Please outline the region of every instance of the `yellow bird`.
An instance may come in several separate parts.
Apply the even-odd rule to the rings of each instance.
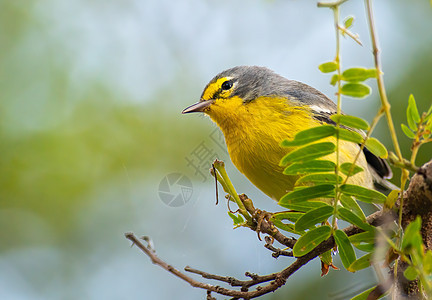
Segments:
[[[181,113],[202,112],[208,115],[219,127],[224,135],[230,157],[235,166],[258,188],[273,199],[277,200],[293,189],[298,176],[289,176],[283,174],[284,167],[280,165],[281,158],[294,149],[280,146],[284,139],[292,140],[299,131],[317,126],[321,124],[335,124],[329,117],[336,112],[336,105],[323,94],[317,90],[303,83],[287,79],[264,67],[252,66],[239,66],[224,71],[217,75],[208,83],[203,92],[199,102],[185,109]],[[388,182],[383,179],[391,177],[391,171],[386,161],[375,156],[365,148],[356,164],[365,170],[348,179],[350,183],[372,188],[375,182],[385,187]],[[340,156],[339,163],[352,162],[359,149],[359,145],[353,143],[340,140]],[[332,154],[324,158],[336,162],[336,155]],[[335,138],[328,138],[329,141],[335,141]]]

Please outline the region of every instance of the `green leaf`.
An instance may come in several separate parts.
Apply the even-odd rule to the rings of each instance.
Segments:
[[[370,87],[362,83],[348,83],[344,85],[343,85],[341,89],[341,94],[352,97],[357,98],[363,98],[369,95],[371,91]]]
[[[409,127],[402,123],[401,126],[402,130],[407,137],[411,139],[414,139],[415,138],[415,134]]]
[[[352,212],[357,216],[363,221],[366,221],[366,217],[360,206],[358,205],[357,201],[350,196],[349,196],[342,194],[340,198],[340,202],[342,205],[344,207]]]
[[[409,281],[413,281],[414,280],[418,277],[418,273],[416,269],[412,266],[408,266],[404,273],[405,278],[409,280]]]
[[[290,141],[286,140],[282,141],[281,146],[286,147],[299,146],[307,144],[321,139],[327,137],[334,135],[336,128],[331,125],[322,125],[324,126],[319,126],[307,129],[299,132],[295,135],[294,140]]]
[[[425,130],[427,130],[432,131],[432,118],[430,118],[426,124],[425,126]]]
[[[334,172],[336,165],[334,162],[326,160],[315,160],[311,161],[302,163],[294,163],[290,165],[286,168],[285,169],[283,173],[287,175],[297,175],[309,173],[328,172]]]
[[[376,69],[356,68],[352,68],[345,70],[342,74],[342,80],[350,82],[357,82],[366,80],[370,78],[376,78],[377,74]]]
[[[375,288],[376,287],[372,287],[365,291],[350,299],[351,300],[367,300],[367,299],[369,295]]]
[[[378,140],[375,138],[371,137],[366,140],[365,145],[368,149],[371,152],[375,155],[384,159],[388,157],[388,153],[387,150],[383,144]]]
[[[339,135],[339,139],[349,141],[354,143],[361,144],[363,141],[363,137],[358,133],[354,131],[349,130],[344,128],[340,128],[338,129]],[[336,138],[336,134],[335,132],[335,136]]]
[[[359,217],[348,209],[342,207],[340,208],[339,208],[337,213],[339,217],[343,220],[348,222],[366,231],[373,231],[374,227],[369,224],[365,222]]]
[[[415,100],[413,95],[411,94],[409,97],[407,111],[406,110],[408,124],[410,128],[414,131],[417,131],[417,123],[421,122],[420,121],[420,118],[416,104]]]
[[[280,229],[291,233],[301,235],[305,233],[303,232],[297,232],[294,227],[294,224],[286,224],[280,221],[277,221],[277,220],[272,224],[275,226]]]
[[[308,229],[315,225],[315,224],[320,223],[326,220],[331,216],[333,215],[334,209],[333,207],[329,206],[322,206],[324,207],[317,208],[310,211],[306,213],[298,219],[296,223],[295,224],[295,230],[300,231]]]
[[[346,195],[348,196],[352,196],[356,198],[361,201],[368,203],[384,203],[386,199],[385,195],[377,191],[365,188],[360,186],[348,184],[345,184],[340,187],[341,192]]]
[[[304,213],[302,212],[298,212],[290,211],[288,212],[282,212],[276,213],[272,215],[271,219],[272,223],[274,220],[280,220],[278,221],[287,220],[292,222],[296,222]]]
[[[228,212],[229,216],[232,218],[234,225],[235,226],[240,225],[244,223],[244,219],[243,218],[240,214],[237,216],[234,214],[230,212]]]
[[[372,287],[365,291],[350,299],[351,300],[367,300],[369,295],[376,287]],[[380,296],[379,296],[378,300],[379,299],[385,296],[385,294],[384,294]]]
[[[321,226],[309,231],[298,239],[293,248],[293,253],[295,257],[299,257],[305,255],[311,251],[322,242],[326,240],[330,237],[331,233],[331,227],[326,225],[327,226]]]
[[[331,78],[330,83],[332,86],[336,86],[334,85],[338,82],[339,76],[337,74],[334,74]]]
[[[295,231],[294,224],[289,224],[282,222],[285,220],[292,221],[290,222],[295,222],[299,217],[305,213],[297,212],[282,212],[280,213],[273,214],[273,215],[270,219],[270,220],[274,225],[280,229],[296,234],[303,234],[304,232]]]
[[[377,249],[375,249],[375,244],[365,243],[360,243],[358,244],[353,244],[353,246],[354,246],[358,249],[365,252],[372,252]]]
[[[321,261],[328,265],[332,265],[333,261],[332,256],[332,250],[330,250],[323,253],[324,254],[319,255]]]
[[[334,61],[329,62],[323,63],[318,66],[319,70],[324,73],[328,73],[336,71],[337,69],[338,64]]]
[[[430,119],[432,118],[432,104],[426,113],[426,117],[424,119],[425,123],[426,122]]]
[[[350,16],[346,18],[343,23],[344,23],[344,27],[347,29],[351,27],[353,23],[354,19],[354,17],[352,16]]]
[[[407,117],[407,121],[409,128],[413,131],[417,131],[417,125],[413,118],[412,108],[410,108],[410,101],[409,103],[406,112]],[[411,97],[410,98],[411,100]]]
[[[375,231],[366,231],[364,232],[363,232],[350,236],[349,239],[350,240],[352,244],[368,243],[372,243],[372,245],[375,241]]]
[[[344,174],[348,176],[349,173],[351,177],[352,176],[358,173],[363,171],[363,168],[360,167],[347,162],[340,165],[340,171]],[[353,168],[353,171],[350,172],[351,168]]]
[[[431,105],[426,113],[426,115],[427,117],[425,118],[430,118],[432,115],[432,105]]]
[[[420,233],[421,225],[421,217],[417,216],[415,220],[413,221],[405,228],[402,241],[402,250],[405,251],[409,250],[413,248],[420,251],[423,243],[422,240]]]
[[[349,266],[348,271],[353,272],[361,270],[366,268],[370,266],[371,265],[372,253],[369,253],[365,255],[356,260]]]
[[[299,178],[296,182],[296,185],[307,183],[322,184],[331,184],[342,183],[342,179],[343,180],[341,176],[336,176],[336,174],[332,173],[312,173],[314,174],[309,174]]]
[[[334,197],[334,185],[327,184],[321,185],[314,186],[292,191],[285,195],[280,199],[279,204],[283,206],[284,204],[297,203],[305,201],[312,199],[321,198],[325,198]]]
[[[338,248],[341,260],[345,268],[348,269],[351,264],[356,260],[356,256],[353,248],[347,236],[344,231],[337,229],[334,233],[334,238]]]
[[[399,190],[392,190],[387,196],[384,206],[387,208],[392,208],[394,205],[399,196]]]
[[[294,203],[290,203],[278,204],[284,207],[289,209],[303,212],[307,212],[311,210],[320,207],[327,206],[329,205],[321,201],[304,201],[306,202]]]
[[[352,128],[355,128],[363,130],[368,130],[370,127],[367,121],[361,118],[353,116],[347,115],[340,115],[336,114],[329,117],[335,122]]]
[[[313,160],[330,154],[334,152],[336,147],[332,142],[324,142],[320,143],[317,143],[301,147],[289,153],[283,157],[280,163],[281,166],[285,166],[289,163],[298,162],[305,162]]]
[[[432,272],[432,251],[430,250],[428,250],[425,255],[423,261],[423,268],[425,273],[427,274],[431,274]]]

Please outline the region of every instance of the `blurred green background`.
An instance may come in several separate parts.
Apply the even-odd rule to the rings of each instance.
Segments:
[[[330,77],[319,72],[317,66],[334,56],[334,35],[331,10],[317,8],[315,1],[275,1],[123,0],[104,1],[26,0],[0,0],[0,299],[205,299],[205,292],[193,288],[154,265],[125,239],[123,234],[128,231],[151,236],[160,256],[180,269],[187,265],[213,273],[242,277],[245,271],[263,274],[278,271],[289,264],[290,259],[282,258],[275,260],[251,231],[244,229],[233,229],[221,194],[219,206],[215,206],[214,183],[207,173],[214,156],[225,160],[238,191],[247,193],[261,209],[276,210],[278,205],[268,199],[232,167],[217,128],[208,119],[195,115],[180,115],[182,109],[198,100],[203,87],[218,72],[236,65],[264,65],[289,78],[305,82],[332,96],[335,89],[328,84]],[[376,21],[381,44],[387,89],[404,154],[409,155],[409,140],[402,136],[399,124],[404,121],[408,95],[414,93],[420,110],[425,110],[432,102],[431,8],[427,0],[403,1],[385,0],[375,3]],[[371,270],[348,275],[343,271],[332,271],[324,278],[320,278],[319,261],[314,261],[296,274],[281,290],[264,299],[281,299],[290,295],[290,299],[342,299],[376,282]],[[342,16],[356,15],[353,31],[359,33],[364,45],[360,47],[347,38],[342,44],[342,62],[345,67],[360,66],[372,67],[373,62],[362,2],[351,1],[342,7]],[[378,106],[376,87],[372,80],[373,94],[366,100],[344,99],[343,108],[346,112],[371,120]],[[187,203],[176,207],[163,203],[159,193],[161,180],[172,173],[191,179],[183,188],[170,182],[168,194],[183,194]],[[386,126],[383,121],[375,133],[392,150]],[[421,148],[417,162],[421,164],[431,159],[432,147]]]

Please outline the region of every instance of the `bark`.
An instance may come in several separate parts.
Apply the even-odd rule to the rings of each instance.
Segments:
[[[421,167],[417,173],[412,177],[408,188],[405,194],[402,215],[402,226],[404,228],[418,216],[422,217],[422,222],[421,235],[426,249],[432,249],[432,160]],[[418,299],[422,298],[419,290],[418,281],[408,281],[403,274],[408,265],[399,259],[398,267],[397,284],[398,293],[401,299]]]

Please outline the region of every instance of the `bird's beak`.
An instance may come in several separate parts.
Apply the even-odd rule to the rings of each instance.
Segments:
[[[182,113],[183,114],[195,112],[202,112],[213,103],[213,100],[203,100],[188,107],[183,110]]]

